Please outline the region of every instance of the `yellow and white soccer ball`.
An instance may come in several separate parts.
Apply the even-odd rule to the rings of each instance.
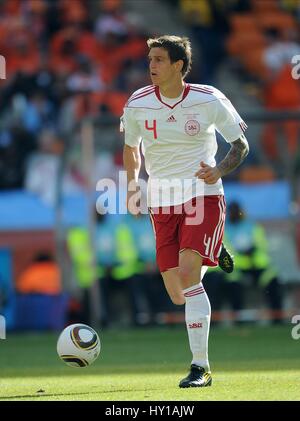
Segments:
[[[89,326],[84,324],[73,324],[66,327],[61,333],[57,342],[57,352],[59,356],[68,366],[75,367],[86,367],[92,364],[98,357],[100,353],[101,347],[100,339],[96,331]]]

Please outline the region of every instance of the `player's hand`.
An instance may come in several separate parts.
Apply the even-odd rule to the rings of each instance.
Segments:
[[[212,167],[201,161],[200,165],[200,169],[195,173],[195,176],[200,179],[203,179],[206,184],[215,184],[221,177],[221,173],[217,167]]]
[[[126,201],[128,212],[132,215],[138,218],[139,217],[141,216],[140,197],[140,191],[128,191],[127,194],[127,199]]]

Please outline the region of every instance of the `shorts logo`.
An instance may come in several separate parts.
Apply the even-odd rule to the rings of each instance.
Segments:
[[[185,130],[186,134],[191,135],[189,136],[194,136],[198,134],[200,130],[200,125],[198,121],[196,120],[188,120],[185,125]]]
[[[192,329],[193,328],[202,328],[202,323],[191,323],[187,326]]]

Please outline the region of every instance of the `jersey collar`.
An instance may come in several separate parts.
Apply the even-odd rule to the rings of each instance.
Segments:
[[[155,86],[155,92],[156,96],[161,103],[165,105],[171,109],[173,109],[180,103],[185,99],[188,94],[190,89],[190,85],[186,83],[185,82],[185,86],[183,94],[181,99],[176,103],[172,106],[168,104],[163,101],[160,94],[159,87],[157,86]]]

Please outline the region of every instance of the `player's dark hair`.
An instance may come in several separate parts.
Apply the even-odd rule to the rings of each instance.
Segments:
[[[167,50],[171,63],[173,63],[179,60],[183,60],[183,66],[181,71],[184,79],[189,72],[191,68],[192,60],[192,54],[191,43],[187,37],[182,37],[171,35],[166,35],[156,38],[151,38],[147,40],[147,44],[149,49],[158,47]]]

